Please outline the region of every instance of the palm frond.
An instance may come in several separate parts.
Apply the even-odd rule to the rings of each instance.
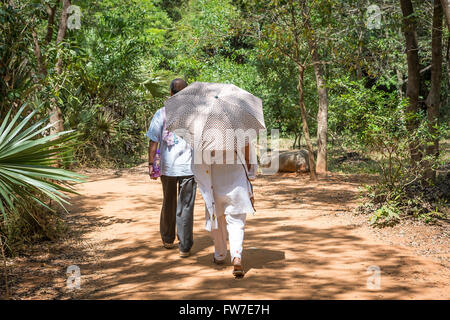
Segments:
[[[23,201],[51,209],[44,203],[48,200],[53,200],[64,208],[70,193],[76,193],[73,188],[73,184],[83,182],[84,176],[64,169],[53,167],[61,158],[62,155],[71,149],[71,141],[75,136],[72,130],[49,135],[45,135],[53,124],[48,123],[49,117],[44,118],[32,124],[30,122],[36,114],[37,110],[32,111],[19,122],[20,117],[27,108],[24,104],[10,120],[11,110],[0,126],[0,210],[6,223],[8,222],[7,212],[17,213],[17,208]]]

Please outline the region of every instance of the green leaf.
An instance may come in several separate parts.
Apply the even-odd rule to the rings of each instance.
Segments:
[[[62,132],[46,136],[41,135],[53,125],[47,124],[48,118],[41,119],[33,124],[29,124],[36,112],[35,110],[19,121],[20,115],[24,112],[26,105],[23,105],[15,116],[9,121],[11,110],[0,126],[0,208],[4,221],[8,223],[7,213],[17,214],[17,207],[24,203],[42,207],[52,210],[45,202],[52,200],[64,208],[68,203],[69,194],[77,194],[73,189],[73,184],[83,182],[84,176],[64,169],[52,167],[62,156],[70,151],[73,145],[71,141],[75,136],[72,131]]]

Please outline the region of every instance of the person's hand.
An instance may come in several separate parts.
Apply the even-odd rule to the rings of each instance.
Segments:
[[[149,177],[153,180],[157,180],[157,177],[152,177],[153,170],[153,166],[152,165],[148,165],[149,171]]]
[[[253,195],[251,195],[250,200],[253,208],[256,212],[255,205],[255,200]]]
[[[251,181],[252,181],[256,180],[257,168],[258,167],[254,164],[250,164],[252,165],[249,165],[248,175],[248,179]]]

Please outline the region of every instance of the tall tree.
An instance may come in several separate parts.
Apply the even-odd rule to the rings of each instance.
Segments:
[[[42,44],[46,46],[50,45],[53,37],[55,25],[55,18],[57,11],[57,9],[61,2],[61,0],[55,0],[51,6],[48,2],[46,5],[47,19],[47,30],[43,41],[41,44],[36,30],[32,29],[32,35],[34,47],[34,51],[37,63],[38,70],[42,77],[48,76],[49,61],[46,60],[50,57],[45,57],[42,53]],[[63,116],[57,101],[56,97],[50,98],[51,112],[50,121],[55,124],[51,129],[51,133],[61,132],[64,131],[63,120]],[[56,46],[59,46],[66,36],[67,31],[68,9],[71,4],[70,0],[63,0],[60,18],[56,40]],[[63,61],[61,51],[58,47],[57,60],[54,66],[57,75],[61,75],[63,70],[62,67]],[[56,86],[54,96],[60,89]]]
[[[443,12],[445,15],[446,22],[448,30],[450,31],[450,1],[448,0],[440,0],[441,5]]]
[[[416,19],[414,15],[414,9],[411,0],[400,0],[401,8],[403,16],[403,29],[406,42],[406,49],[408,68],[408,80],[407,84],[406,95],[409,100],[406,110],[408,114],[416,114],[419,110],[420,75],[419,48],[418,46],[416,26]],[[421,160],[420,144],[413,142],[410,146],[411,159],[414,165]],[[416,129],[418,124],[416,119],[412,119],[408,121],[408,129],[411,133]]]
[[[298,2],[293,0],[289,0],[285,5],[280,5],[278,1],[270,1],[264,9],[265,10],[269,9],[269,22],[267,25],[267,34],[268,40],[274,50],[282,54],[292,62],[293,62],[297,69],[298,86],[297,87],[303,134],[305,138],[309,156],[308,155],[310,175],[310,180],[317,180],[316,166],[313,147],[309,131],[307,119],[308,115],[305,103],[304,90],[304,76],[306,68],[309,66],[308,62],[310,58],[307,46],[303,41],[302,35],[305,31],[304,22]]]
[[[256,1],[254,8],[260,9],[254,16],[263,27],[267,42],[269,47],[282,54],[295,65],[298,73],[298,83],[299,107],[302,120],[302,129],[309,155],[310,171],[311,180],[317,179],[317,172],[322,173],[327,171],[327,147],[328,125],[328,90],[326,86],[321,53],[322,35],[329,26],[327,15],[331,9],[333,1],[290,1],[267,1],[263,3]],[[307,67],[313,67],[317,90],[318,102],[317,125],[317,143],[318,147],[317,164],[314,158],[312,143],[307,120],[308,114],[305,103],[304,78]]]
[[[439,122],[439,112],[441,91],[443,50],[442,38],[443,7],[439,1],[434,1],[434,5],[432,31],[432,54],[431,77],[431,86],[426,100],[427,110],[427,115],[430,132],[435,136],[436,134],[436,127]],[[439,155],[439,142],[438,137],[433,137],[428,143],[426,149],[426,155],[435,158]],[[436,172],[431,166],[430,161],[426,161],[425,166],[425,178],[430,179],[434,181],[436,178]]]
[[[311,10],[306,1],[302,3],[302,12],[309,50],[311,57],[315,75],[318,94],[317,132],[317,144],[318,150],[317,155],[316,172],[321,173],[325,173],[327,170],[327,148],[328,126],[328,90],[325,85],[324,74],[322,67],[322,62],[319,55],[318,40],[316,35],[317,33],[311,24]]]
[[[54,96],[51,100],[52,107],[50,121],[56,124],[52,127],[51,132],[52,133],[60,132],[64,131],[63,118],[62,112],[59,106],[55,97]],[[70,4],[70,0],[63,0],[61,15],[58,32],[56,40],[57,47],[64,39],[66,35],[67,30],[68,10]],[[61,75],[62,71],[62,65],[63,61],[62,58],[62,54],[58,48],[59,54],[55,67],[57,75]],[[49,13],[49,24],[52,17]],[[56,88],[56,93],[60,88]]]

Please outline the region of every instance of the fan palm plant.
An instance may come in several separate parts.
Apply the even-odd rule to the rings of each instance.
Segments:
[[[75,137],[71,130],[50,135],[45,135],[54,124],[48,124],[49,116],[32,123],[37,111],[28,111],[28,115],[24,116],[20,119],[26,108],[24,104],[10,121],[11,109],[0,125],[0,212],[2,213],[4,222],[8,225],[8,214],[19,214],[19,207],[42,206],[52,211],[48,203],[51,199],[63,207],[68,203],[69,193],[75,193],[72,184],[82,182],[83,176],[54,166],[71,147],[69,141]],[[35,219],[30,209],[25,211]]]

